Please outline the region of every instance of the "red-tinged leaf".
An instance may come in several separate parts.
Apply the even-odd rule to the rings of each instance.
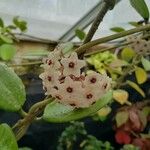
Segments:
[[[135,139],[134,139],[132,143],[134,145],[140,148],[140,150],[146,150],[144,144],[144,142],[139,138]]]
[[[140,119],[136,111],[134,110],[130,110],[129,112],[129,116],[130,120],[132,123],[133,124],[132,127],[134,131],[140,130],[141,124]]]
[[[118,130],[116,134],[115,135],[116,142],[120,144],[129,144],[131,142],[131,138],[129,134],[129,133],[126,132],[121,130]]]

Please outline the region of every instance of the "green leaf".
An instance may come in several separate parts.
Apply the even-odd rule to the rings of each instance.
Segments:
[[[13,18],[13,22],[22,32],[26,31],[27,27],[27,22],[23,20],[19,20],[19,17],[17,16]]]
[[[143,90],[135,83],[131,81],[127,80],[127,84],[131,86],[133,88],[144,97],[145,97],[145,94]]]
[[[128,121],[129,116],[128,112],[124,111],[121,111],[117,113],[115,117],[116,123],[118,128],[119,127],[121,126]]]
[[[10,37],[0,34],[0,39],[4,42],[10,44],[14,43],[13,42],[13,41]]]
[[[127,91],[120,89],[116,89],[118,90],[114,90],[113,93],[113,97],[115,101],[116,101],[122,105],[126,103],[127,103],[129,95]]]
[[[125,29],[121,27],[114,27],[109,29],[112,31],[115,32],[120,32],[125,31]]]
[[[21,147],[23,148],[19,148],[19,150],[33,150],[31,148],[25,147]]]
[[[13,45],[7,44],[2,44],[4,45],[0,46],[0,57],[4,60],[11,60],[14,56],[16,53],[16,49]]]
[[[143,84],[147,79],[147,75],[146,71],[142,68],[140,67],[136,67],[135,72],[135,74],[138,84]]]
[[[147,117],[150,113],[150,107],[148,106],[147,106],[143,108],[142,111],[145,115]]]
[[[21,80],[15,73],[12,69],[6,66],[5,64],[1,63],[0,64],[0,109],[6,110],[9,111],[17,111],[21,108],[25,101],[25,88]]]
[[[149,20],[149,11],[147,6],[145,2],[145,0],[130,0],[130,2],[132,6],[145,20]]]
[[[8,25],[7,28],[13,30],[17,29],[16,28],[16,26],[12,25]]]
[[[44,117],[43,115],[44,120],[48,121],[49,122],[56,122],[58,123],[71,121],[80,119],[86,117],[90,116],[90,115],[94,114],[99,110],[109,103],[112,99],[112,91],[110,91],[107,93],[99,100],[94,104],[87,108],[73,109],[73,107],[69,106],[65,105],[67,106],[54,102],[47,105],[44,111]]]
[[[139,22],[130,21],[132,22],[128,22],[129,24],[135,27],[139,27],[141,25],[137,23]]]
[[[144,129],[146,127],[147,123],[147,117],[144,113],[143,111],[139,111],[138,114],[141,122],[142,122]]]
[[[135,55],[135,53],[133,49],[127,47],[123,49],[121,53],[121,55],[122,59],[127,61],[128,63]]]
[[[142,133],[140,134],[141,138],[146,139],[150,139],[150,134],[144,134]]]
[[[6,124],[1,124],[0,127],[0,149],[3,150],[18,150],[18,148],[16,140],[14,135],[10,127]]]
[[[75,32],[76,36],[81,40],[83,40],[85,37],[86,36],[85,32],[80,29],[76,29]]]
[[[63,54],[67,54],[71,52],[72,52],[74,46],[72,42],[67,42],[65,43],[60,45],[60,47],[62,50]]]
[[[1,17],[0,19],[0,27],[4,28],[2,27],[4,27],[4,23]]]
[[[150,71],[150,61],[146,59],[143,57],[142,57],[141,61],[143,66],[146,71]]]

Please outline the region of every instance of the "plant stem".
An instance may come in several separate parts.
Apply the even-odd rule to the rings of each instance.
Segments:
[[[30,109],[28,113],[24,116],[24,118],[18,121],[12,128],[15,134],[17,140],[19,140],[26,132],[31,123],[35,120],[38,115],[45,109],[46,105],[53,101],[53,98],[48,98],[50,99],[46,99],[33,105]]]
[[[129,35],[139,32],[144,31],[150,29],[150,24],[136,28],[125,31],[123,31],[119,33],[111,35],[106,37],[100,38],[96,40],[94,40],[85,44],[81,46],[75,50],[79,55],[85,52],[86,50],[87,49],[96,45],[110,41],[123,37]]]
[[[95,50],[91,52],[85,53],[84,56],[88,56],[99,53],[100,52],[102,52],[116,49],[117,48],[121,48],[125,46],[133,43],[134,42],[127,42],[121,41],[125,43],[118,44],[111,47],[106,48],[102,49]],[[142,39],[146,39],[146,38],[150,37],[150,35],[145,35],[147,36],[143,36]]]
[[[101,5],[101,6],[100,10],[93,23],[85,39],[83,43],[84,44],[90,41],[91,41],[91,40],[93,37],[95,33],[98,28],[99,25],[102,21],[107,12],[110,10],[110,7],[113,8],[115,4],[115,0],[104,0]]]
[[[24,63],[18,64],[8,64],[8,66],[13,67],[23,66],[34,65],[38,65],[42,64],[42,61],[37,61],[35,62]]]

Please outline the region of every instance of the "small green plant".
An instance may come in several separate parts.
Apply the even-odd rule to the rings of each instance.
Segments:
[[[59,145],[57,146],[57,150],[71,150],[75,149],[88,150],[112,150],[114,149],[108,141],[107,142],[103,142],[99,140],[95,137],[91,135],[88,135],[88,134],[85,129],[84,124],[83,122],[74,122],[64,130],[61,135],[58,142],[59,142]],[[84,141],[79,140],[81,136],[83,140]],[[76,145],[76,143],[80,143],[78,142],[82,142],[78,145]]]
[[[5,25],[5,24],[1,17],[0,20],[0,58],[5,61],[7,61],[11,60],[14,56],[16,52],[16,49],[14,45],[14,41],[18,41],[18,40],[15,36],[14,31],[19,30],[21,31],[19,32],[25,32],[27,29],[27,22],[23,21],[25,20],[20,20],[19,17],[14,17],[13,20],[13,24],[9,25]]]

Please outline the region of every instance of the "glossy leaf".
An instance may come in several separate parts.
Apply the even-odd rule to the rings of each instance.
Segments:
[[[127,80],[127,84],[131,86],[133,88],[144,97],[145,97],[145,94],[143,90],[135,83],[131,81]]]
[[[84,39],[86,35],[85,32],[79,29],[76,29],[75,32],[76,36],[81,40],[83,40]]]
[[[133,49],[127,47],[123,49],[121,53],[121,55],[122,59],[127,61],[128,63],[135,55],[135,53]]]
[[[13,45],[9,44],[2,44],[4,45],[0,46],[0,57],[4,60],[11,60],[14,56],[16,52],[16,49]]]
[[[137,23],[139,22],[130,21],[132,22],[129,22],[129,24],[135,27],[137,27],[141,25]]]
[[[107,106],[102,108],[97,112],[98,116],[102,117],[106,117],[111,111],[111,107]]]
[[[4,64],[0,63],[0,109],[6,110],[9,111],[17,111],[21,108],[25,101],[25,88],[21,80],[15,73],[12,69],[8,67]]]
[[[124,124],[128,121],[129,117],[129,116],[128,112],[124,111],[121,111],[117,113],[115,117],[116,122],[117,126],[118,127],[122,126]]]
[[[127,91],[120,89],[113,91],[113,96],[114,100],[121,104],[121,105],[125,104],[128,100],[129,95]]]
[[[4,27],[4,23],[1,17],[0,19],[0,27]]]
[[[5,35],[0,34],[0,39],[5,43],[12,44],[13,42],[13,40],[9,37]]]
[[[150,61],[146,59],[143,57],[142,57],[141,61],[143,66],[146,71],[150,71]]]
[[[147,79],[147,74],[144,69],[140,67],[136,67],[135,72],[135,74],[138,84],[140,84],[144,83]]]
[[[16,140],[14,135],[10,127],[6,124],[1,124],[0,127],[0,149],[3,150],[18,150],[18,148]]]
[[[141,121],[144,128],[146,127],[147,123],[147,117],[144,113],[143,111],[139,111],[138,113],[140,120]]]
[[[150,19],[149,18],[149,11],[147,6],[145,2],[145,0],[130,0],[130,2],[133,8],[146,20]]]
[[[23,21],[25,20],[20,20],[18,16],[17,16],[13,18],[13,22],[22,32],[26,31],[27,27],[27,22]]]
[[[125,31],[125,29],[121,27],[114,27],[109,29],[112,31],[115,32],[120,32]]]
[[[145,115],[147,117],[149,114],[150,116],[150,106],[147,106],[143,108],[142,111]]]
[[[47,106],[44,112],[44,117],[43,115],[44,120],[45,120],[49,122],[56,122],[58,123],[71,121],[80,119],[86,117],[90,116],[90,115],[94,114],[99,110],[110,102],[112,98],[112,91],[110,91],[107,93],[99,100],[94,104],[91,106],[87,108],[73,109],[73,107],[69,106],[67,106],[54,102],[48,105]]]

